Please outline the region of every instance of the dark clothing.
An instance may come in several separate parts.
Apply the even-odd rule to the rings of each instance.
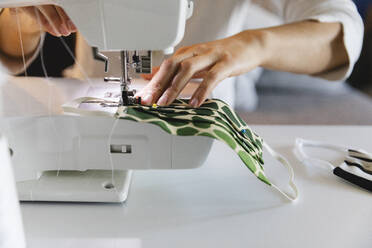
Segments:
[[[64,45],[61,40],[62,38],[66,44],[75,56],[75,50],[76,36],[77,35],[73,34],[67,37],[55,37],[49,34],[46,34],[44,43],[43,48],[43,53],[44,63],[49,77],[62,77],[63,70],[70,66],[74,64],[74,59],[69,53]],[[41,60],[41,52],[38,56],[27,69],[27,75],[30,76],[41,77],[45,77],[42,67]],[[21,75],[23,76],[26,74],[22,73]]]
[[[355,3],[357,7],[359,12],[364,19],[367,13],[368,8],[372,6],[372,1],[370,0],[354,0],[354,4]]]

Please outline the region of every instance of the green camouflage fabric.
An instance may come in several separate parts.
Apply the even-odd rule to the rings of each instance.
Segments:
[[[198,108],[191,108],[188,104],[189,100],[183,99],[177,99],[172,105],[164,107],[154,105],[154,106],[135,105],[119,107],[116,116],[117,118],[140,122],[150,123],[158,126],[166,132],[173,135],[184,136],[204,136],[216,139],[226,143],[230,148],[234,150],[250,171],[254,173],[260,180],[269,185],[271,184],[265,175],[263,165],[262,152],[263,140],[256,134],[249,127],[226,103],[218,99],[209,99],[202,105]]]

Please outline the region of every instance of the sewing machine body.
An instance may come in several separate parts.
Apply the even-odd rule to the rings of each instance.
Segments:
[[[201,166],[208,154],[213,140],[205,137],[179,137],[170,135],[156,126],[124,120],[117,120],[113,117],[68,116],[51,109],[51,100],[58,107],[70,100],[71,95],[62,90],[64,82],[60,82],[55,93],[50,90],[50,82],[40,84],[41,79],[37,79],[32,86],[23,83],[4,86],[2,90],[7,91],[2,100],[3,115],[0,126],[9,141],[20,199],[28,201],[74,201],[123,202],[127,198],[131,177],[131,170],[148,169],[186,169]],[[170,54],[183,37],[187,19],[192,15],[193,9],[192,1],[184,0],[4,0],[0,0],[0,8],[9,7],[19,7],[46,4],[62,6],[89,44],[94,47],[92,56],[108,64],[107,58],[98,51],[120,51],[122,74],[120,78],[113,80],[120,82],[121,100],[120,105],[132,104],[134,99],[134,91],[129,89],[130,82],[129,69],[134,68],[141,73],[151,73],[151,56],[133,57],[128,52],[149,51],[160,50]],[[39,107],[43,110],[41,114],[32,115],[29,111]],[[78,97],[93,96],[84,91]]]
[[[68,115],[63,112],[61,105],[80,97],[87,96],[102,98],[106,93],[119,90],[117,85],[108,85],[101,79],[93,80],[89,83],[71,79],[57,79],[10,77],[5,83],[0,85],[0,133],[7,137],[12,154],[11,158],[16,178],[19,199],[23,201],[66,201],[89,202],[121,202],[126,201],[130,187],[132,171],[143,170],[192,169],[203,165],[214,140],[207,137],[184,137],[170,135],[155,125],[135,122],[107,116],[86,116]],[[144,83],[135,81],[134,87],[142,88]]]
[[[182,137],[170,135],[154,125],[141,123],[125,120],[118,120],[109,117],[55,116],[21,117],[3,119],[1,127],[9,141],[12,157],[20,199],[28,201],[69,201],[122,202],[127,198],[131,174],[130,170],[165,169],[187,169],[196,168],[202,165],[208,154],[212,143],[211,139],[203,137]]]

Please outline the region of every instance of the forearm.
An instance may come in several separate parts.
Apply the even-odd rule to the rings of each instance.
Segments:
[[[348,56],[343,41],[343,36],[342,25],[339,23],[322,23],[314,21],[304,21],[275,27],[257,30],[262,47],[262,57],[261,66],[268,69],[305,74],[317,74],[328,71],[348,63]],[[243,38],[251,31],[246,31],[240,34]]]
[[[323,23],[312,21],[301,22],[263,29],[248,30],[224,39],[182,48],[175,53],[172,57],[163,62],[159,70],[144,89],[137,96],[141,97],[144,104],[150,105],[155,102],[159,105],[169,105],[177,97],[188,82],[194,77],[202,77],[203,81],[194,93],[190,102],[190,106],[197,107],[209,96],[215,86],[226,78],[240,75],[250,71],[260,66],[265,68],[289,72],[305,74],[317,74],[328,71],[348,63],[348,54],[344,45],[342,25],[338,23]]]
[[[23,49],[25,57],[31,56],[34,53],[38,46],[40,42],[41,33],[39,25],[33,19],[28,16],[24,14],[19,13],[18,18],[21,29],[19,30],[16,16],[10,13],[9,9],[5,9],[0,18],[0,52],[5,55],[16,59],[22,57],[22,48],[20,38],[20,33],[22,37]]]

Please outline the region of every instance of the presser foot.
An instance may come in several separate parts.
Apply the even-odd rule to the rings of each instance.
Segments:
[[[122,96],[119,105],[122,106],[127,106],[134,105],[138,104],[141,105],[141,97],[134,97],[135,91],[135,90],[131,91],[124,91],[122,92]]]
[[[128,83],[121,85],[122,90],[121,92],[119,106],[127,106],[132,105],[141,104],[141,98],[139,97],[134,97],[135,93],[136,95],[136,90],[128,90],[129,87],[126,85],[129,85],[131,80],[129,79]],[[104,80],[106,82],[114,82],[119,83],[123,81],[123,78],[113,77],[105,77]]]
[[[137,91],[133,90],[128,90],[132,80],[129,74],[130,68],[135,69],[135,73],[148,74],[152,74],[152,55],[151,51],[147,51],[146,55],[141,55],[139,51],[134,51],[134,55],[130,56],[130,52],[122,50],[120,53],[121,73],[121,77],[104,77],[104,82],[120,83],[121,93],[121,98],[118,106],[128,106],[137,104],[141,104],[141,98],[134,97]],[[94,58],[99,60],[105,62],[105,72],[107,72],[108,65],[108,58],[102,54],[98,53],[98,49],[94,48],[93,50]]]

